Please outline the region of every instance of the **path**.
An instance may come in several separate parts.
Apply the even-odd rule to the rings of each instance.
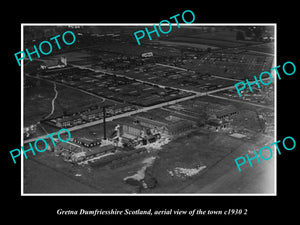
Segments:
[[[54,86],[55,95],[53,99],[52,100],[51,105],[52,103],[52,109],[51,112],[43,119],[47,119],[54,113],[55,107],[55,101],[58,95],[58,92],[56,88],[56,84],[57,83],[53,82]]]

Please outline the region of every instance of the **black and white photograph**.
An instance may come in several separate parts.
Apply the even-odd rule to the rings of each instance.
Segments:
[[[185,2],[90,2],[28,2],[7,7],[2,14],[2,109],[2,176],[4,218],[8,221],[18,218],[27,223],[110,224],[198,224],[270,224],[283,218],[288,221],[297,220],[298,208],[295,204],[298,186],[297,115],[298,86],[296,77],[298,63],[297,6],[287,2],[276,3],[260,2],[195,2],[194,6]]]
[[[275,56],[276,24],[226,24],[207,25],[195,24],[170,25],[166,23],[161,25],[117,24],[100,24],[91,26],[86,24],[56,25],[23,24],[24,46],[36,46],[37,52],[34,47],[26,49],[27,56],[22,61],[24,67],[23,82],[23,133],[25,150],[33,148],[37,155],[32,155],[32,151],[26,152],[27,158],[23,160],[23,194],[213,194],[255,194],[272,195],[276,194],[276,171],[274,157],[267,160],[258,159],[246,160],[246,153],[250,159],[256,156],[253,151],[275,142],[275,106],[274,102],[276,91],[274,84],[276,77],[259,76],[262,71],[267,71],[276,66]],[[135,32],[150,35],[140,39],[131,38]],[[60,129],[68,129],[69,132],[57,137]],[[264,150],[261,154],[267,159],[272,153]],[[169,30],[168,34],[160,33]]]

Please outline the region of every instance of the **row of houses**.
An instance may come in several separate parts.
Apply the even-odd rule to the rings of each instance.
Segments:
[[[62,128],[71,127],[82,124],[83,123],[90,122],[95,120],[99,120],[103,118],[103,107],[98,107],[94,108],[90,108],[84,111],[78,112],[76,112],[70,115],[66,115],[52,119],[49,121],[53,124],[58,127]],[[108,117],[135,110],[137,106],[122,104],[124,105],[107,106],[106,109],[106,116]]]

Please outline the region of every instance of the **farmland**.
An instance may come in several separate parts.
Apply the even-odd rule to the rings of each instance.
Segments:
[[[170,45],[173,46],[171,45],[181,46],[192,47],[200,49],[204,49],[204,50],[208,48],[213,49],[217,49],[219,48],[212,45],[203,44],[192,42],[193,43],[189,42],[184,42],[186,41],[181,42],[180,40],[178,41],[170,41],[156,40],[158,41],[154,41],[160,44],[166,45]]]
[[[227,41],[219,40],[204,39],[193,37],[175,37],[177,38],[173,38],[169,39],[169,41],[182,42],[200,44],[205,45],[209,45],[213,46],[226,48],[235,47],[239,47],[243,46],[243,44],[238,42]]]

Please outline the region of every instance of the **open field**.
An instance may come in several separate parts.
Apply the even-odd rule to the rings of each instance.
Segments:
[[[39,86],[37,86],[25,89],[24,94],[24,125],[28,126],[37,122],[41,120],[50,113],[51,109],[51,101],[55,94],[53,88],[53,83],[47,81],[41,80]],[[92,105],[98,105],[102,103],[105,104],[113,103],[100,97],[95,97],[77,90],[63,86],[59,84],[56,84],[57,86],[58,95],[55,101],[55,109],[52,117],[60,116],[64,114],[75,112],[78,110],[82,110],[91,106]],[[34,78],[31,79],[35,80]]]
[[[179,140],[174,141],[167,146],[158,154],[159,158],[150,169],[149,173],[157,179],[159,184],[156,189],[151,190],[157,193],[175,193],[179,192],[188,193],[273,193],[274,189],[272,181],[274,178],[274,166],[271,160],[259,166],[255,164],[254,169],[246,165],[247,170],[242,173],[237,170],[234,160],[235,158],[248,153],[249,150],[258,149],[263,145],[271,143],[269,139],[258,137],[252,142],[246,142],[224,135],[215,133],[203,134],[201,132],[187,138],[185,137]],[[177,177],[170,173],[175,168],[194,168],[200,165],[207,167],[194,176]],[[271,175],[267,180],[263,180],[267,176],[261,172],[268,168],[268,174]],[[235,180],[234,176],[240,178]]]
[[[260,55],[253,53],[242,53],[238,54],[234,53],[210,53],[198,59],[188,61],[179,66],[181,67],[197,71],[204,73],[221,76],[226,78],[245,79],[253,79],[253,76],[258,76],[261,72],[265,71],[269,71],[272,66],[273,61],[273,57],[264,55]]]
[[[192,43],[196,44],[209,45],[217,47],[225,48],[240,47],[245,45],[239,42],[235,42],[220,40],[205,39],[189,37],[174,37],[176,38],[169,39],[167,40],[171,41],[187,43]]]
[[[81,194],[90,193],[131,193],[135,192],[135,187],[124,183],[122,179],[136,171],[142,166],[142,161],[146,155],[142,158],[131,161],[128,165],[115,169],[111,169],[107,167],[76,166],[67,162],[65,162],[59,157],[50,152],[46,152],[42,153],[39,153],[35,156],[29,155],[30,159],[24,159],[25,162],[24,167],[25,172],[24,175],[24,193],[77,193]]]
[[[257,44],[262,42],[247,40],[237,40],[236,37],[236,31],[224,30],[224,31],[206,32],[199,33],[197,34],[192,34],[188,36],[190,37],[203,39],[218,40],[232,42],[238,43],[246,45],[251,44]]]
[[[34,124],[39,121],[51,111],[51,101],[54,96],[53,84],[51,82],[41,81],[39,86],[31,88],[26,88],[24,91],[24,126],[28,126],[32,124]],[[36,83],[37,81],[33,79]]]
[[[154,42],[164,45],[177,46],[181,46],[192,47],[205,50],[205,49],[209,48],[213,49],[217,49],[219,48],[212,45],[203,44],[195,43],[186,42],[174,41],[156,40],[158,41],[154,41]]]
[[[274,54],[274,42],[269,42],[271,43],[267,43],[256,45],[248,46],[246,49],[255,51],[260,52],[269,53]]]
[[[247,194],[260,193],[269,194],[274,193],[276,188],[274,184],[275,176],[274,169],[275,171],[275,161],[274,157],[267,161],[262,161],[259,165],[257,162],[253,162],[253,168],[249,164],[242,166],[242,172],[239,172],[234,162],[234,159],[248,153],[250,158],[255,155],[250,151],[257,150],[262,146],[271,143],[267,140],[262,138],[258,140],[256,146],[252,145],[242,145],[234,152],[225,157],[217,164],[212,167],[203,174],[181,189],[180,192],[187,193],[207,193],[211,194],[216,193],[230,193],[234,194],[238,193],[242,194],[247,193]]]
[[[229,41],[234,42],[239,42],[236,39],[236,31],[232,31],[226,30],[227,31],[223,31],[207,32],[198,32],[197,34],[193,34],[189,35],[189,37],[198,38],[208,39],[217,40]]]

